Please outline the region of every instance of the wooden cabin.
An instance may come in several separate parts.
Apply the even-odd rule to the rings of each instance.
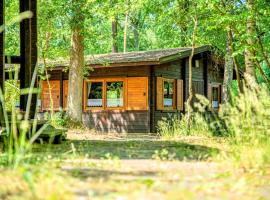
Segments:
[[[189,74],[188,67],[188,59],[191,52],[191,48],[177,48],[171,49],[137,52],[97,55],[86,57],[86,65],[93,69],[88,76],[84,77],[84,84],[83,88],[77,88],[83,90],[83,120],[84,124],[101,132],[156,132],[158,121],[165,117],[171,117],[185,112],[185,103],[188,97],[188,78]],[[210,46],[202,46],[196,48],[194,57],[192,62],[193,66],[192,70],[193,74],[192,79],[194,93],[205,95],[209,98],[213,107],[217,109],[221,101],[221,87],[223,79],[224,67],[221,61],[220,64],[212,53]],[[59,110],[67,107],[68,81],[68,63],[54,62],[54,68],[48,71],[49,75],[49,82],[52,89],[52,95],[54,110]],[[43,81],[40,107],[41,113],[50,110],[50,97],[47,81]]]

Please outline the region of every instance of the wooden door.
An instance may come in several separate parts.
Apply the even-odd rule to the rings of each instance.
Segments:
[[[148,110],[148,77],[131,77],[127,78],[127,109],[130,110]]]
[[[47,81],[42,81],[42,90],[41,101],[41,105],[42,111],[57,110],[59,110],[60,104],[60,81],[56,80],[51,80],[50,82],[49,80],[49,85]],[[51,91],[51,96],[50,94]],[[50,88],[52,89],[49,89]]]

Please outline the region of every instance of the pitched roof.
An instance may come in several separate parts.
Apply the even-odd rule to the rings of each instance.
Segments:
[[[122,66],[128,64],[139,65],[148,63],[151,64],[160,64],[168,62],[187,57],[191,54],[192,48],[190,47],[184,47],[180,48],[175,48],[158,50],[142,51],[137,52],[119,53],[102,54],[86,56],[85,61],[86,65],[97,66],[111,66],[109,65]],[[68,67],[70,63],[66,60],[61,61],[60,60],[56,61],[48,62],[55,67]],[[211,47],[207,45],[203,46],[197,47],[195,49],[195,54],[196,54],[211,50]]]

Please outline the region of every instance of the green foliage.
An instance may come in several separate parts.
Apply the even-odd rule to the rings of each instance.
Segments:
[[[20,95],[19,83],[17,81],[13,80],[9,80],[5,81],[5,100],[6,110],[10,112],[12,111],[12,105],[14,102],[11,101],[11,99],[15,101],[15,104],[17,106],[18,106]]]
[[[37,119],[30,120],[30,106],[27,106],[26,113],[21,113],[16,110],[16,103],[18,99],[17,91],[16,93],[10,95],[10,99],[6,101],[2,90],[0,88],[0,115],[3,114],[3,116],[0,116],[0,123],[4,130],[4,135],[2,131],[1,136],[4,141],[4,155],[5,159],[1,158],[2,164],[16,168],[21,164],[30,151],[33,143],[43,131],[47,127],[47,123],[38,130],[37,129]],[[28,99],[27,105],[29,105],[32,100],[32,96],[34,88],[34,81],[36,78],[37,72],[37,68],[36,68],[30,88],[27,89]],[[15,73],[15,80],[8,82],[9,86],[16,91],[18,90],[18,70]],[[7,102],[8,102],[7,106],[9,106],[11,110],[11,115],[9,116],[7,112],[6,102]]]
[[[222,106],[218,114],[215,111],[211,113],[205,109],[207,108],[211,111],[208,100],[201,96],[196,96],[201,100],[196,105],[198,112],[192,114],[192,119],[190,127],[184,114],[179,120],[175,117],[171,119],[164,119],[158,123],[158,131],[161,136],[165,138],[173,138],[188,135],[199,135],[212,136],[219,135],[224,137],[231,143],[231,156],[234,160],[248,168],[253,167],[259,167],[269,163],[270,161],[269,151],[270,147],[270,95],[269,90],[266,86],[258,85],[251,77],[246,77],[247,82],[243,94],[233,95],[232,102]]]
[[[220,118],[224,120],[230,134],[235,140],[235,142],[245,142],[250,143],[251,140],[254,146],[257,142],[260,143],[264,141],[268,142],[270,134],[270,95],[268,89],[264,86],[259,86],[251,77],[247,78],[247,85],[245,86],[244,93],[234,97],[231,104],[225,105],[222,108],[219,114]]]
[[[187,115],[182,115],[178,118],[179,117],[174,116],[171,118],[164,118],[160,121],[158,123],[157,130],[158,134],[165,138],[169,138],[182,136],[193,135],[199,135],[210,136],[213,134],[209,125],[209,124],[205,118],[201,113],[195,112],[193,112],[191,117],[192,125],[188,127],[188,120]]]
[[[59,112],[57,112],[52,115],[50,121],[53,126],[58,127],[65,127],[67,124],[67,118],[65,114],[65,112],[61,111]]]

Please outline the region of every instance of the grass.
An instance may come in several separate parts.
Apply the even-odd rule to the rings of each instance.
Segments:
[[[187,199],[238,199],[242,198],[249,199],[265,199],[269,198],[270,176],[270,171],[248,171],[232,163],[230,159],[226,159],[230,145],[226,140],[202,137],[186,136],[173,141],[156,138],[138,138],[134,137],[108,138],[99,139],[91,135],[87,140],[71,139],[59,145],[45,145],[35,144],[32,152],[22,165],[15,170],[4,168],[0,169],[0,199],[76,199],[80,198],[91,199]]]

